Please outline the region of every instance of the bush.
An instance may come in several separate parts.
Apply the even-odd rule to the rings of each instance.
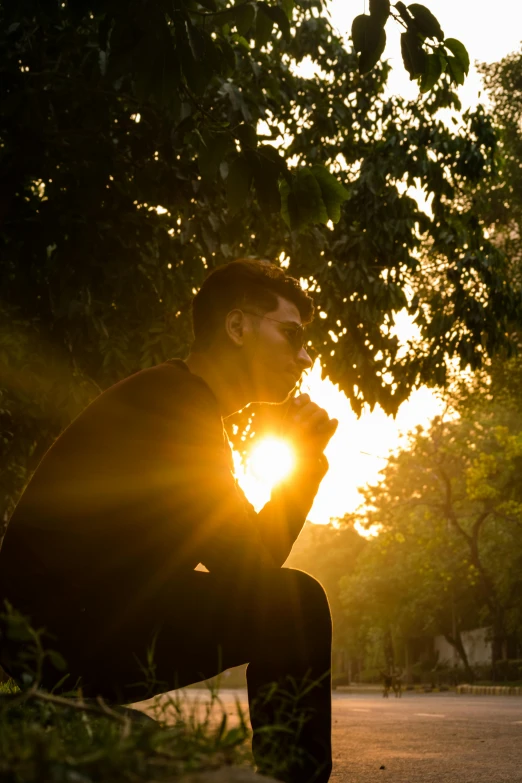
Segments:
[[[346,686],[350,685],[349,674],[343,673],[341,674],[337,674],[332,676],[332,690],[340,686]]]
[[[372,684],[379,684],[382,682],[381,669],[376,667],[362,670],[358,679],[359,683]]]
[[[522,659],[505,659],[497,662],[494,679],[497,681],[518,681],[522,680]]]
[[[43,648],[43,631],[35,631],[24,617],[8,607],[7,613],[0,615],[0,647],[16,644],[16,657],[10,660],[8,668],[16,670],[21,688],[12,680],[0,685],[0,780],[33,783],[76,780],[85,783],[102,780],[118,783],[141,780],[167,781],[194,770],[203,770],[233,764],[251,764],[250,728],[238,700],[236,704],[238,720],[232,725],[216,690],[208,690],[208,701],[197,702],[182,690],[164,694],[151,702],[148,711],[154,719],[137,710],[108,704],[101,699],[83,699],[80,691],[59,696],[40,687],[39,677],[44,661],[49,660],[61,668],[65,663],[57,653]]]

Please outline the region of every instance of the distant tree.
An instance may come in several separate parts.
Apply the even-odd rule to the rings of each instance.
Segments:
[[[520,286],[522,279],[522,129],[520,125],[520,118],[522,111],[522,51],[520,49],[496,63],[479,65],[479,71],[483,78],[491,109],[491,117],[498,140],[497,153],[498,179],[493,187],[479,188],[476,195],[479,209],[490,234],[497,245],[502,248],[510,262],[510,270]]]
[[[358,558],[367,545],[367,541],[349,525],[338,527],[333,524],[323,525],[307,522],[294,546],[284,566],[303,570],[315,577],[324,587],[328,597],[333,620],[334,646],[355,653],[357,649],[355,639],[351,638],[341,602],[339,584],[342,577],[353,569]]]
[[[383,526],[379,535],[368,547],[353,573],[342,581],[343,599],[348,612],[365,615],[365,622],[388,623],[396,626],[406,636],[415,630],[444,636],[456,648],[464,666],[469,667],[460,633],[479,622],[492,628],[493,666],[503,657],[507,638],[510,633],[522,634],[519,624],[522,602],[522,492],[520,486],[520,473],[522,466],[522,418],[519,405],[476,397],[474,407],[468,399],[462,416],[446,422],[437,418],[427,432],[419,430],[411,439],[408,449],[391,458],[382,475],[382,482],[365,491],[366,506],[360,521]]]
[[[459,107],[452,86],[458,79],[449,67],[422,100],[410,102],[382,97],[389,68],[381,62],[365,75],[360,74],[360,52],[347,51],[315,0],[274,4],[243,2],[228,10],[222,2],[120,3],[24,1],[0,6],[0,158],[3,174],[0,186],[0,462],[0,515],[6,518],[20,490],[53,438],[100,390],[133,371],[186,352],[190,341],[189,302],[208,269],[234,257],[252,254],[288,264],[289,272],[304,279],[317,300],[319,314],[309,334],[326,372],[347,394],[357,410],[364,401],[393,413],[416,384],[444,383],[449,356],[474,367],[507,344],[506,323],[518,313],[520,299],[505,281],[505,258],[485,239],[476,207],[457,207],[453,197],[465,187],[471,192],[491,176],[496,142],[488,116],[481,110],[464,116],[458,128],[450,130],[436,117],[439,107]],[[394,314],[406,307],[421,329],[423,346],[402,353],[393,329]],[[410,7],[410,26],[420,25],[416,38],[424,47],[437,47],[444,42],[421,30],[423,13]],[[405,191],[407,185],[421,186],[433,212],[427,215]],[[371,3],[374,20],[383,4]],[[305,64],[314,75],[302,75]]]

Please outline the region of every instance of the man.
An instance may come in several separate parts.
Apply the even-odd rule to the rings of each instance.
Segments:
[[[237,485],[222,420],[252,402],[281,403],[289,399],[303,371],[312,365],[303,343],[303,327],[313,316],[313,303],[294,280],[277,267],[262,261],[240,260],[221,267],[209,275],[193,302],[194,345],[186,361],[172,360],[129,377],[101,394],[61,435],[42,460],[12,516],[0,555],[0,595],[56,635],[71,675],[63,687],[71,687],[79,677],[86,696],[100,694],[113,701],[130,702],[208,678],[226,668],[248,662],[247,677],[255,757],[260,771],[277,772],[283,781],[327,781],[331,770],[330,613],[323,587],[306,573],[282,567],[301,529],[328,465],[323,451],[338,424],[304,394],[292,402],[285,421],[299,451],[296,474],[273,492],[271,500],[257,515]],[[142,668],[153,649],[154,681],[146,684]],[[265,729],[284,720],[290,730],[274,737]],[[15,664],[3,645],[0,663],[15,674]],[[52,685],[51,672],[44,672],[44,684]],[[209,573],[193,570],[201,562]]]

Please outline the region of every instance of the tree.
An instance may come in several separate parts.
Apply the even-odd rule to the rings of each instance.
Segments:
[[[368,524],[380,524],[382,528],[377,540],[368,549],[355,574],[343,581],[344,598],[347,608],[359,603],[359,610],[375,620],[395,623],[406,637],[415,628],[424,632],[441,633],[454,645],[465,667],[469,668],[460,633],[479,621],[492,627],[493,667],[503,657],[507,636],[516,631],[520,638],[522,630],[518,625],[522,600],[522,494],[518,483],[522,464],[522,418],[517,404],[496,403],[476,396],[473,411],[468,399],[461,416],[448,421],[436,418],[427,433],[419,429],[412,438],[408,449],[391,458],[383,473],[383,482],[365,492],[366,507],[361,518]]]
[[[326,373],[346,391],[355,406],[380,403],[391,414],[419,382],[444,383],[447,357],[475,366],[507,344],[506,322],[518,312],[520,298],[505,282],[505,259],[485,238],[475,210],[455,208],[452,197],[465,186],[472,189],[491,176],[495,141],[488,116],[481,110],[465,116],[458,130],[450,130],[435,116],[439,107],[458,106],[451,75],[445,73],[423,100],[412,103],[382,98],[388,67],[381,63],[362,76],[358,55],[344,47],[313,0],[279,6],[241,3],[226,23],[225,5],[174,3],[175,20],[160,5],[134,1],[125,13],[104,2],[46,3],[26,0],[0,8],[0,153],[4,175],[1,187],[0,340],[2,371],[0,398],[3,517],[50,442],[75,414],[102,389],[130,372],[185,352],[190,341],[189,301],[209,268],[237,256],[253,254],[288,264],[289,272],[304,279],[316,298],[319,315],[309,333]],[[406,306],[417,320],[425,343],[415,353],[402,355],[392,329],[394,315]],[[425,253],[444,281],[442,295],[424,284],[421,273]],[[425,214],[404,190],[404,185],[420,185],[433,206],[433,216]],[[310,59],[316,72],[305,78],[296,66]],[[218,16],[221,32],[212,37]],[[246,39],[256,33],[256,47]]]
[[[495,242],[505,253],[510,260],[510,271],[519,285],[522,279],[522,177],[521,173],[522,135],[519,119],[522,108],[522,50],[507,56],[497,63],[480,65],[479,70],[483,77],[485,86],[491,106],[492,120],[498,140],[498,171],[499,175],[494,187],[479,189],[477,196],[479,200],[479,208],[484,217],[484,221]]]

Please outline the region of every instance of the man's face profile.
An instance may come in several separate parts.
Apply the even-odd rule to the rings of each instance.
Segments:
[[[255,308],[244,309],[245,327],[243,347],[243,356],[252,386],[252,391],[255,396],[254,402],[282,403],[286,400],[300,379],[304,370],[312,366],[312,362],[303,345],[303,328],[300,314],[297,306],[288,300],[278,297],[278,306],[269,312],[253,312]]]

